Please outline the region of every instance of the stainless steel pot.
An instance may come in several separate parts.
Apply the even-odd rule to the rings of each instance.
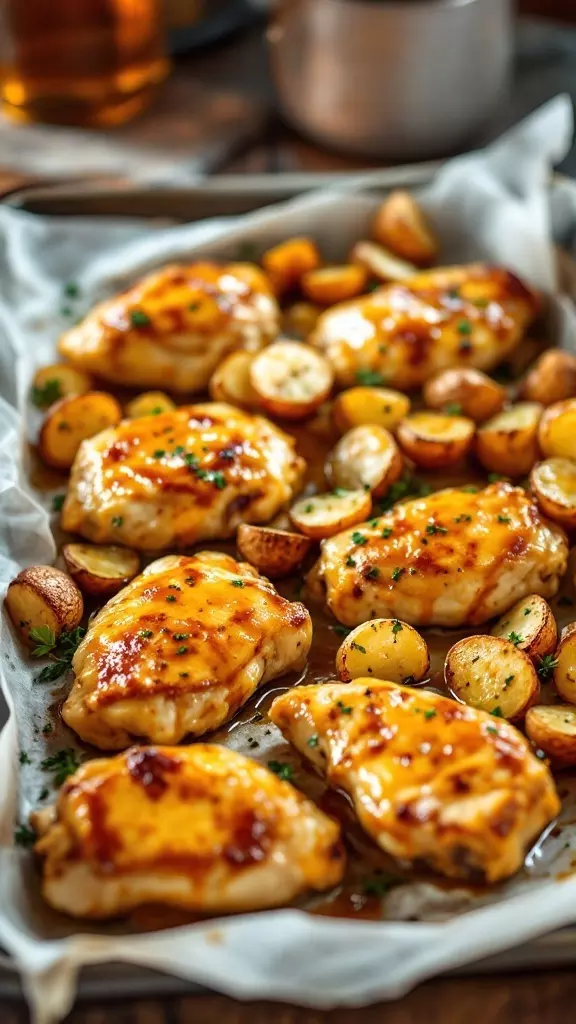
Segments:
[[[395,159],[418,159],[446,154],[466,144],[494,111],[506,91],[512,53],[512,0],[365,0],[283,0],[275,6],[269,33],[273,68],[281,105],[289,121],[321,143],[359,153]]]

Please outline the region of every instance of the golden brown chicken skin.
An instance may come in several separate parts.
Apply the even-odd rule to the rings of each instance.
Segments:
[[[419,388],[434,372],[450,367],[466,365],[488,371],[508,356],[517,345],[539,309],[539,297],[508,270],[483,264],[433,269],[421,273],[401,283],[388,284],[368,295],[330,308],[319,319],[310,341],[322,351],[332,364],[339,384],[344,386],[366,381],[366,373],[378,374],[386,384],[403,389]]]
[[[305,665],[313,633],[310,616],[303,604],[281,598],[271,583],[246,564],[218,552],[202,552],[195,556],[167,556],[149,565],[146,570],[104,606],[92,622],[73,659],[74,685],[62,709],[63,720],[84,740],[106,750],[127,748],[136,736],[157,743],[177,743],[187,735],[198,736],[217,728],[234,714],[261,684]]]
[[[171,546],[184,547],[202,540],[232,536],[240,522],[256,523],[267,522],[289,501],[300,484],[306,462],[295,454],[295,440],[262,417],[249,415],[226,404],[208,403],[177,408],[164,414],[128,420],[83,442],[73,464],[69,487],[62,512],[62,527],[97,543],[118,542],[140,549],[157,551]]]
[[[168,266],[148,275],[126,292],[97,305],[83,321],[63,334],[59,342],[59,353],[79,369],[91,372],[112,383],[142,388],[155,387],[181,393],[205,389],[213,371],[226,354],[238,348],[258,350],[278,335],[280,312],[266,276],[253,264],[222,264],[199,262],[185,266]]]
[[[555,594],[567,567],[568,545],[562,529],[543,517],[533,498],[522,489],[498,482],[472,494],[469,489],[445,489],[427,497],[398,504],[387,514],[340,533],[322,543],[320,557],[308,578],[313,592],[325,599],[328,609],[343,623],[352,627],[375,617],[395,617],[417,626],[435,625],[446,626],[478,625],[508,610],[516,601],[533,592],[547,598]]]
[[[446,876],[492,882],[511,876],[522,864],[525,850],[559,811],[560,803],[548,768],[533,755],[525,738],[506,722],[436,694],[367,678],[347,684],[335,683],[298,687],[276,698],[269,712],[272,720],[305,758],[325,776],[330,785],[349,793],[363,829],[388,853],[398,858],[425,864]]]
[[[310,889],[326,889],[338,883],[344,871],[344,854],[337,825],[288,783],[243,755],[216,745],[198,744],[187,748],[135,747],[114,758],[94,760],[82,766],[62,787],[53,810],[34,815],[34,823],[42,833],[35,850],[43,860],[43,896],[52,907],[76,917],[105,918],[117,916],[144,904],[162,904],[198,912],[225,912],[259,909],[281,905]]]

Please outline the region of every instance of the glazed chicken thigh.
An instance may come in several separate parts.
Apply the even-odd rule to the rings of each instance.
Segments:
[[[220,266],[215,263],[198,262],[184,266],[167,266],[148,275],[123,294],[100,303],[78,324],[63,334],[59,342],[59,352],[74,366],[116,384],[143,388],[154,387],[182,393],[205,389],[213,371],[226,354],[238,348],[257,350],[275,338],[279,329],[279,309],[265,274],[252,264],[232,264]]]
[[[193,557],[170,555],[156,561],[104,606],[92,622],[72,661],[76,680],[62,710],[63,719],[82,739],[106,750],[127,748],[136,736],[156,743],[177,743],[187,735],[199,736],[227,722],[261,684],[305,664],[312,637],[311,617],[303,604],[284,599],[252,567],[218,552],[203,552]]]
[[[448,626],[478,625],[508,610],[516,601],[533,592],[547,598],[555,594],[567,566],[568,548],[563,529],[544,518],[533,498],[522,489],[498,482],[472,494],[468,488],[442,490],[427,497],[398,504],[384,516],[340,533],[322,543],[320,557],[308,578],[312,591],[324,598],[330,611],[345,625],[354,626],[375,617],[395,617],[417,626],[437,625]]]
[[[469,366],[485,370],[493,368],[514,350],[539,309],[539,297],[509,271],[483,264],[431,269],[402,282],[388,284],[367,295],[332,307],[322,314],[310,339],[332,363],[339,385],[347,386],[359,381],[366,372],[379,374],[386,384],[404,390],[421,386],[435,371],[456,366]]]
[[[73,464],[69,488],[62,512],[62,527],[97,543],[118,542],[141,549],[158,551],[172,545],[182,547],[207,539],[231,537],[240,522],[266,523],[291,499],[299,485],[306,464],[295,452],[295,441],[264,418],[247,414],[225,404],[208,403],[181,407],[168,413],[125,421],[83,442]]]
[[[349,793],[363,829],[388,853],[396,857],[425,864],[448,876],[493,882],[511,875],[521,866],[526,849],[559,811],[559,802],[549,769],[533,755],[525,738],[508,723],[434,693],[402,687],[389,682],[365,678],[347,684],[333,683],[298,687],[276,698],[269,716],[304,757],[324,775],[330,785]]]
[[[309,889],[326,889],[339,882],[345,865],[338,826],[285,781],[243,755],[215,745],[198,744],[185,748],[134,748],[112,758],[87,762],[65,783],[51,812],[40,811],[32,820],[42,834],[35,850],[43,860],[43,895],[51,906],[76,917],[105,918],[116,916],[144,904],[164,904],[196,912],[225,912],[258,909],[280,905]]]

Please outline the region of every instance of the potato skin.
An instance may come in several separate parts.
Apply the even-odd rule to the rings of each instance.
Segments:
[[[40,367],[36,372],[33,379],[33,394],[45,387],[48,382],[58,381],[59,399],[74,394],[84,394],[92,388],[92,379],[88,374],[66,363],[60,363]]]
[[[7,610],[22,639],[30,646],[35,646],[35,641],[31,640],[29,635],[31,630],[46,626],[53,630],[56,638],[64,631],[69,631],[79,626],[83,613],[83,601],[81,592],[74,581],[65,573],[49,565],[37,565],[23,569],[9,585],[5,600]]]
[[[140,567],[140,557],[135,551],[113,545],[101,546],[82,543],[64,544],[61,552],[68,571],[83,593],[99,597],[108,597],[116,593],[139,573]],[[100,575],[97,570],[98,561],[105,559],[110,563],[117,562],[118,571],[116,575],[104,572]],[[96,565],[90,567],[90,560]]]
[[[538,438],[540,433],[538,423],[542,409],[537,403],[519,403],[511,409],[499,414],[482,424],[477,431],[475,441],[475,452],[483,467],[489,471],[513,477],[523,476],[529,473],[540,455]],[[517,415],[519,419],[517,428],[510,429],[513,415]]]
[[[576,764],[576,709],[570,705],[537,705],[530,708],[526,714],[525,727],[527,735],[534,745],[548,755],[556,768],[568,767]]]
[[[491,630],[491,635],[507,638],[511,631],[522,637],[522,641],[516,644],[517,649],[525,652],[538,670],[541,658],[552,653],[556,647],[557,639],[557,628],[555,619],[547,602],[540,595],[532,594],[513,605],[506,614],[501,617]]]
[[[576,704],[576,622],[571,622],[562,629],[559,643],[555,653],[556,666],[553,671],[553,680],[557,691],[564,700],[571,704]]]
[[[358,264],[344,264],[346,265],[328,267],[310,271],[303,275],[300,282],[303,293],[313,302],[320,305],[327,306],[351,299],[361,294],[366,287],[368,275],[366,269]]]
[[[108,427],[117,425],[122,420],[122,411],[119,404],[110,394],[103,392],[88,392],[83,395],[71,395],[54,404],[49,410],[43,422],[38,439],[38,448],[40,456],[45,463],[57,469],[70,469],[82,441]]]
[[[411,193],[404,190],[394,190],[380,206],[372,223],[372,236],[376,241],[389,248],[403,258],[419,265],[426,266],[436,259],[439,248],[439,243],[431,228],[421,207]]]
[[[538,432],[538,440],[542,453],[547,457],[561,457],[576,460],[576,399],[567,399],[553,404],[546,408],[540,420]]]
[[[418,466],[429,469],[447,468],[456,464],[465,456],[471,447],[474,436],[474,422],[460,416],[449,417],[439,413],[418,412],[408,415],[397,427],[396,435],[403,450]]]
[[[249,410],[256,409],[259,405],[259,398],[250,380],[250,370],[254,357],[252,353],[242,350],[231,353],[222,360],[214,372],[209,383],[209,393],[213,401],[229,403],[240,408]]]
[[[299,566],[306,556],[312,543],[308,537],[293,532],[246,524],[241,524],[238,528],[236,539],[237,547],[240,555],[260,572],[271,579],[281,578],[290,574]]]
[[[477,423],[483,422],[501,411],[507,400],[507,393],[504,388],[481,371],[471,367],[457,367],[440,371],[431,377],[425,384],[423,390],[424,403],[430,408],[445,411],[451,406],[459,408],[459,413]]]
[[[376,424],[392,431],[410,411],[410,399],[402,393],[391,389],[366,386],[356,386],[348,389],[338,394],[333,403],[333,415],[336,426],[342,434],[353,427],[369,424]]]
[[[321,258],[315,242],[310,238],[302,236],[288,239],[269,249],[263,255],[261,261],[264,270],[277,294],[282,294],[297,286],[304,274],[320,267],[321,263]]]
[[[349,491],[342,495],[333,493],[314,495],[308,498],[300,498],[290,510],[290,521],[306,536],[316,540],[323,540],[357,524],[364,522],[369,518],[372,508],[372,499],[370,491],[363,490]]]
[[[374,425],[361,425],[350,430],[342,436],[329,454],[325,468],[325,475],[330,487],[354,490],[369,488],[376,497],[382,496],[402,475],[404,462],[395,440],[385,428]],[[376,453],[381,453],[380,464],[374,472]]]
[[[540,699],[540,682],[535,669],[528,655],[514,646],[509,640],[491,636],[480,635],[467,637],[457,642],[448,652],[445,663],[445,681],[452,692],[462,702],[490,713],[500,710],[501,716],[513,721],[522,718],[528,708]]]
[[[151,415],[155,415],[173,410],[177,407],[174,402],[168,395],[160,391],[150,391],[139,394],[126,405],[126,415],[130,418],[139,418]]]
[[[548,459],[536,464],[533,468],[530,477],[530,488],[535,495],[539,505],[546,516],[568,529],[576,529],[576,462],[563,458],[556,457]]]
[[[360,241],[355,244],[350,253],[350,261],[363,267],[370,274],[383,282],[408,280],[418,272],[418,268],[414,264],[401,259],[380,245],[369,241]]]
[[[563,400],[576,397],[576,355],[565,350],[552,348],[544,352],[529,371],[521,385],[520,394],[526,400],[538,402],[544,406],[548,406]]]
[[[249,368],[249,381],[260,405],[271,415],[290,420],[306,419],[329,397],[334,381],[333,369],[323,355],[305,343],[280,339],[255,356]],[[298,384],[301,390],[299,396],[297,390]]]
[[[338,650],[336,658],[336,669],[339,677],[344,683],[356,678],[370,676],[405,685],[418,682],[425,678],[429,667],[429,653],[424,639],[412,626],[398,619],[372,619],[356,627],[345,639]]]

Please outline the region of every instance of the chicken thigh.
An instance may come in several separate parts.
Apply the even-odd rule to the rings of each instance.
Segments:
[[[232,264],[220,266],[215,263],[199,262],[184,266],[167,266],[148,275],[123,294],[99,303],[79,324],[62,334],[59,343],[59,352],[78,369],[91,372],[112,383],[142,388],[164,388],[177,393],[204,390],[213,371],[226,354],[238,348],[259,349],[278,335],[280,312],[266,276],[253,264]]]
[[[113,758],[94,760],[83,765],[62,787],[53,810],[36,814],[32,820],[42,834],[35,850],[43,860],[43,896],[52,907],[77,917],[104,918],[116,916],[144,904],[165,904],[196,912],[226,912],[259,909],[283,904],[309,889],[325,890],[339,882],[344,871],[344,854],[337,825],[289,784],[245,756],[217,745],[199,744],[184,748],[135,747]]]
[[[308,578],[312,591],[324,598],[329,609],[342,623],[352,627],[375,617],[395,617],[417,626],[438,625],[451,627],[480,624],[507,611],[516,601],[533,592],[547,598],[555,594],[567,566],[568,546],[564,531],[543,516],[534,500],[524,489],[500,482],[473,493],[467,488],[442,490],[427,497],[403,502],[381,517],[342,532],[322,543],[320,557]]]
[[[204,552],[192,557],[171,555],[156,561],[106,604],[92,622],[72,661],[76,680],[61,712],[65,722],[84,740],[106,750],[127,748],[136,736],[157,743],[177,743],[186,735],[198,736],[215,729],[229,719],[262,683],[304,666],[311,645],[312,629],[309,613],[303,604],[286,600],[250,566],[218,552]]]
[[[125,421],[82,442],[72,468],[69,488],[62,512],[62,527],[97,543],[122,543],[135,548],[157,551],[172,546],[184,547],[202,540],[232,536],[239,522],[266,523],[292,498],[301,481],[306,462],[295,454],[295,440],[262,417],[250,415],[225,404],[209,403],[178,408],[163,414]]]
[[[334,683],[298,687],[276,698],[269,716],[304,757],[325,776],[330,785],[349,793],[363,828],[386,852],[398,858],[424,864],[448,876],[493,882],[510,876],[521,866],[526,849],[558,812],[560,805],[549,769],[533,755],[525,738],[506,722],[437,694],[367,678],[346,684]]]
[[[364,382],[367,374],[378,374],[383,383],[402,389],[419,388],[435,371],[456,366],[468,366],[488,370],[497,365],[514,350],[539,309],[539,297],[508,270],[482,264],[427,270],[401,283],[390,283],[368,295],[332,307],[320,316],[310,341],[321,349],[333,366],[338,383],[343,386]]]

